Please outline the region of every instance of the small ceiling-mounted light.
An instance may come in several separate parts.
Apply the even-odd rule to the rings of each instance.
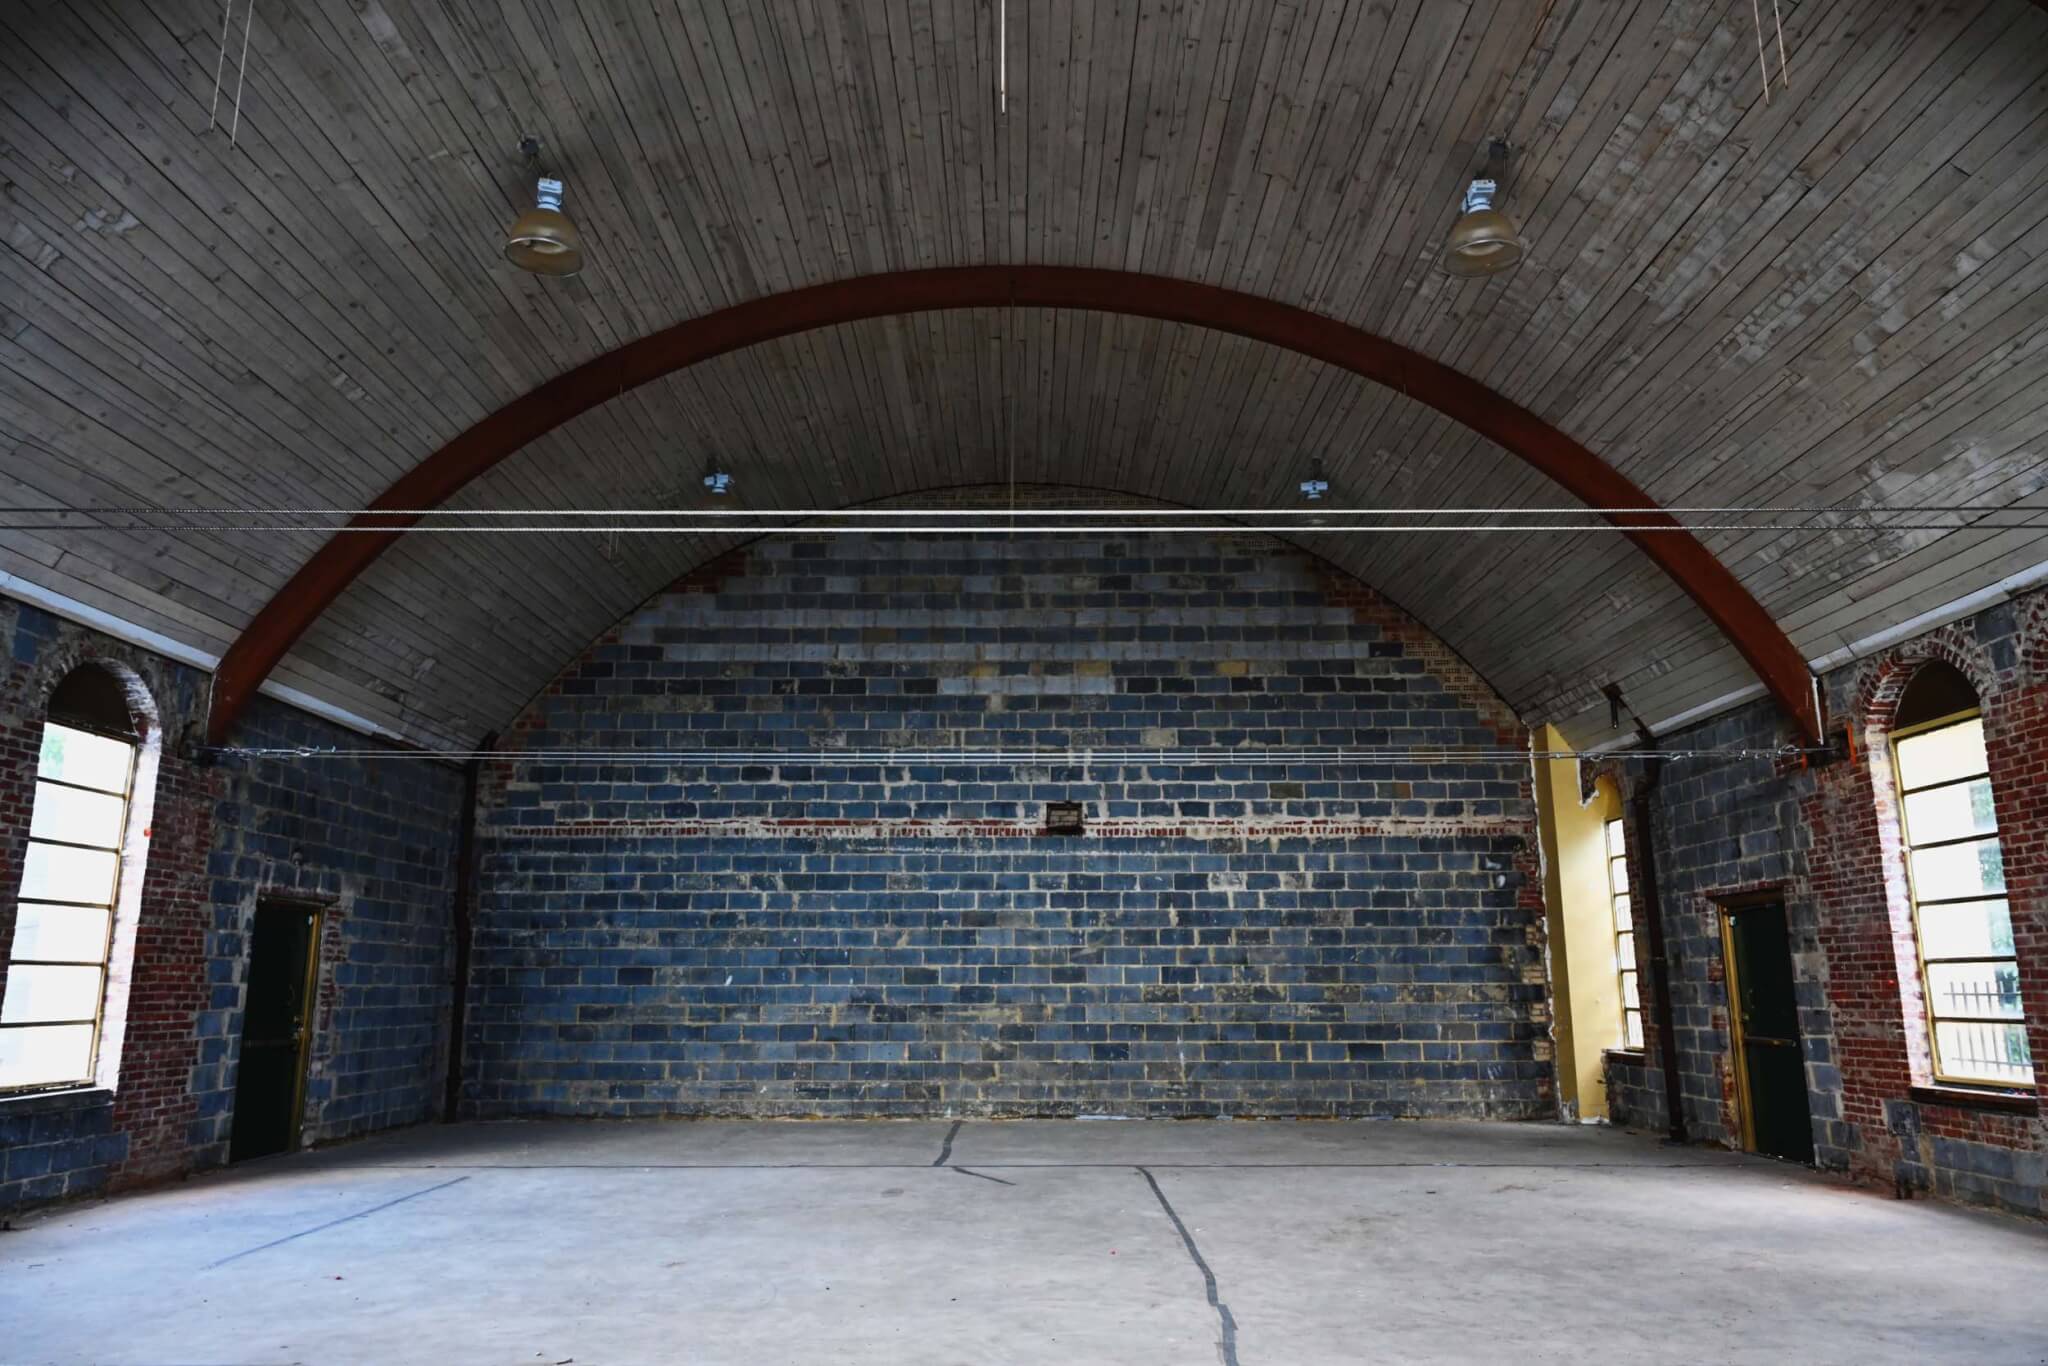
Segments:
[[[1468,183],[1462,203],[1462,213],[1450,229],[1440,261],[1441,270],[1452,276],[1468,278],[1490,276],[1513,268],[1524,256],[1524,245],[1510,218],[1493,206],[1509,150],[1506,143],[1497,139],[1490,143],[1487,174]]]
[[[1299,492],[1305,501],[1319,502],[1329,493],[1330,487],[1321,458],[1315,458],[1311,463],[1310,474],[1299,483]]]
[[[506,258],[522,269],[535,274],[562,277],[576,275],[583,266],[579,231],[573,221],[560,210],[565,186],[562,180],[536,175],[536,206],[521,213],[508,230],[504,251]],[[530,171],[537,171],[541,142],[530,136],[522,140],[520,149]]]
[[[714,464],[708,466],[702,480],[703,487],[713,496],[725,496],[733,489],[734,477],[729,471],[722,470]]]

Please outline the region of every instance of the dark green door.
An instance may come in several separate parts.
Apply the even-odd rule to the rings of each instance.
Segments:
[[[1804,1164],[1813,1161],[1812,1134],[1785,911],[1782,904],[1766,903],[1729,910],[1729,940],[1742,1042],[1741,1060],[1754,1151]]]
[[[306,1041],[310,1022],[309,998],[318,911],[288,904],[259,904],[252,931],[244,1022],[237,1075],[230,1157],[234,1161],[292,1150],[297,1144]]]

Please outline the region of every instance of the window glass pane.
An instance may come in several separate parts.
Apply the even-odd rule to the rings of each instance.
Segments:
[[[1629,895],[1623,894],[1613,897],[1614,924],[1617,931],[1627,931],[1632,929],[1632,904]]]
[[[1913,850],[1912,865],[1915,897],[1921,901],[1974,897],[2003,892],[2005,888],[2000,845],[1995,837],[1969,843]]]
[[[1945,1076],[2003,1084],[2028,1084],[2034,1079],[2024,1026],[2016,1024],[1987,1024],[1940,1021],[1935,1024],[1935,1041],[1941,1071]]]
[[[2019,1020],[2022,1013],[2017,964],[2010,960],[1979,963],[1930,963],[1927,967],[1930,1007],[1935,1017],[1974,1016]]]
[[[1640,1010],[1638,975],[1634,970],[1621,973],[1622,990],[1625,1007],[1630,1010]]]
[[[1919,845],[1993,833],[1996,829],[1990,782],[1986,779],[1909,794],[1905,797],[1906,829],[1912,844]]]
[[[43,1085],[88,1080],[93,1042],[93,1026],[77,1025],[0,1030],[0,1088]]]
[[[1622,856],[1625,852],[1625,829],[1624,822],[1620,820],[1612,820],[1605,824],[1606,849],[1609,856]]]
[[[34,837],[114,848],[120,844],[125,800],[119,796],[79,790],[40,782],[36,790],[29,833]]]
[[[93,1020],[99,1006],[101,970],[98,966],[31,966],[15,962],[9,970],[4,1003],[0,1003],[0,1024]]]
[[[1639,1048],[1643,1046],[1643,1032],[1640,1011],[1628,1011],[1625,1021],[1625,1036],[1628,1047]]]
[[[1973,718],[1967,721],[1905,738],[1895,745],[1902,786],[1909,789],[1983,773],[1988,770],[1981,719]]]
[[[101,909],[23,904],[18,907],[12,957],[17,960],[102,963],[106,954],[110,913]]]
[[[72,901],[111,904],[119,855],[111,852],[76,849],[31,841],[27,848],[20,894],[25,899]]]
[[[1618,964],[1621,969],[1633,971],[1636,963],[1634,935],[1630,933],[1618,934],[1616,951]]]
[[[2016,952],[2007,903],[2001,899],[1946,905],[1925,905],[1920,908],[1918,918],[1922,955],[1927,958],[2014,956]]]
[[[37,776],[115,792],[126,792],[133,746],[127,743],[52,723],[45,726]]]

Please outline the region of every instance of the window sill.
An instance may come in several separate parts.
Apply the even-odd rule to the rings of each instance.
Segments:
[[[112,1105],[115,1093],[106,1087],[82,1086],[72,1088],[11,1093],[0,1093],[0,1112],[12,1115],[62,1111],[99,1105]]]
[[[1914,1085],[1909,1088],[1909,1097],[1917,1102],[1959,1108],[2032,1115],[2040,1110],[2039,1098],[2033,1092],[1980,1089],[1948,1085]]]
[[[1631,1065],[1645,1065],[1647,1061],[1646,1050],[1638,1048],[1610,1048],[1602,1050],[1602,1058]]]

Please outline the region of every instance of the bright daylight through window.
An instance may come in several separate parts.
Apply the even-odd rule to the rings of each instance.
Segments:
[[[1623,1043],[1627,1048],[1641,1048],[1643,1044],[1642,1016],[1629,884],[1624,821],[1618,818],[1605,822],[1605,848],[1615,944],[1616,965],[1622,1009]]]
[[[44,730],[4,998],[0,1003],[0,1091],[84,1084],[94,1078],[121,861],[137,748],[135,744],[49,721]]]
[[[1981,717],[1946,718],[1896,732],[1893,746],[1903,806],[1902,824],[1936,1080],[1977,1084],[2030,1085],[2034,1077],[2022,1010],[2018,971]]]

